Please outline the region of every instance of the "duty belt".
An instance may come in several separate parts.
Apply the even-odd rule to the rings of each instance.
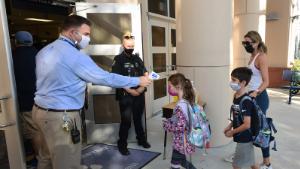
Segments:
[[[82,109],[50,109],[44,108],[40,106],[35,103],[34,102],[34,106],[42,110],[54,112],[77,112],[81,110]]]

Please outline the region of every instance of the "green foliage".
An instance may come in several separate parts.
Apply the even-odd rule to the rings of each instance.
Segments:
[[[299,59],[295,59],[293,65],[291,69],[293,71],[300,71],[300,60]]]

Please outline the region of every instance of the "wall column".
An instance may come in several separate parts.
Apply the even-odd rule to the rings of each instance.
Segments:
[[[241,43],[242,40],[243,42],[244,36],[248,31],[253,30],[258,31],[262,38],[265,43],[266,18],[266,0],[234,0],[234,17],[233,36],[234,42],[233,40],[234,58],[233,65],[234,67],[241,66],[247,66],[249,59],[250,56],[245,50]]]
[[[196,87],[203,100],[207,103],[206,111],[212,127],[212,140],[211,145],[214,146],[223,145],[229,142],[231,139],[226,138],[223,133],[223,129],[227,126],[230,106],[232,102],[232,93],[229,86],[232,55],[232,38],[233,4],[233,0],[209,0],[203,1],[193,0],[189,1],[183,0],[176,1],[177,11],[177,57],[178,71],[185,74],[189,78],[194,81]]]

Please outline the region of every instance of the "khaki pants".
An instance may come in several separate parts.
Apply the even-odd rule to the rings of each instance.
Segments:
[[[81,160],[81,143],[73,144],[70,133],[63,130],[62,126],[63,122],[63,117],[65,113],[72,119],[76,119],[77,127],[79,131],[81,128],[81,122],[79,112],[56,112],[46,111],[33,106],[33,121],[37,124],[41,138],[41,146],[39,151],[38,162],[38,169],[77,169],[82,168],[80,164]]]

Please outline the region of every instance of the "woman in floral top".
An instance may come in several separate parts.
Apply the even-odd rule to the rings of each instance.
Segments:
[[[186,160],[186,155],[189,155],[195,152],[195,146],[189,143],[186,139],[186,133],[188,130],[189,125],[188,124],[187,106],[187,102],[193,105],[195,102],[195,94],[190,80],[185,78],[184,74],[177,73],[170,76],[168,80],[169,82],[168,87],[168,91],[171,96],[178,96],[179,100],[174,110],[172,117],[168,119],[163,121],[163,128],[169,132],[173,133],[173,150],[171,162],[171,169],[179,169],[181,166],[185,168],[192,169],[196,169],[193,164]]]

